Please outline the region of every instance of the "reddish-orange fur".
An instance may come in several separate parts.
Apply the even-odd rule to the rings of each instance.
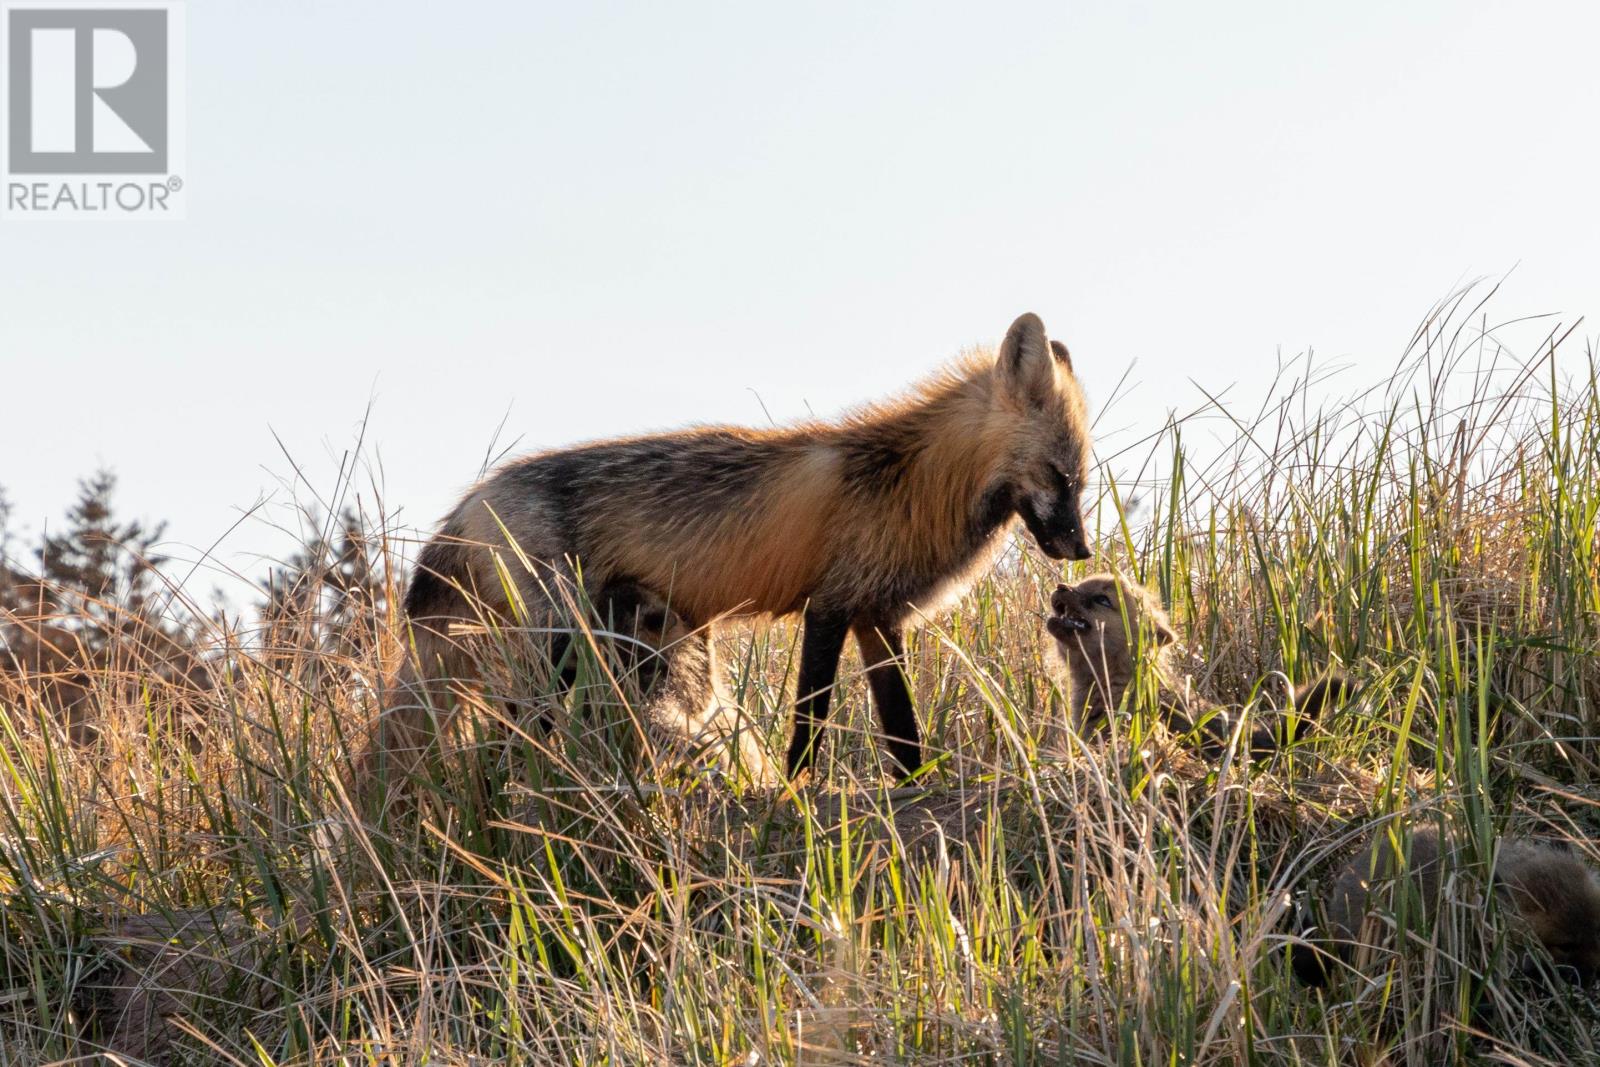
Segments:
[[[644,597],[660,599],[691,628],[731,615],[807,613],[800,677],[801,714],[790,762],[792,771],[810,760],[810,723],[823,717],[842,641],[852,630],[864,647],[874,694],[896,759],[909,771],[920,761],[914,720],[898,665],[900,633],[916,612],[938,609],[985,569],[1008,538],[1012,517],[1020,513],[1043,549],[1054,556],[1087,556],[1078,500],[1088,476],[1089,446],[1085,407],[1064,346],[1048,341],[1036,316],[1024,315],[1012,327],[997,356],[971,355],[902,399],[870,406],[842,419],[774,430],[716,427],[600,442],[508,463],[469,492],[422,554],[406,601],[418,649],[385,720],[407,746],[427,723],[415,693],[432,689],[436,706],[448,703],[429,680],[472,674],[471,659],[450,633],[453,622],[514,616],[502,575],[510,580],[534,625],[550,625],[564,614],[557,587],[580,587],[596,603],[626,613]]]

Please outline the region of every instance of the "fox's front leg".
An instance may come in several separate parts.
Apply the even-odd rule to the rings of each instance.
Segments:
[[[858,620],[853,627],[868,676],[874,704],[892,757],[903,775],[909,776],[921,766],[920,740],[909,682],[903,670],[904,656],[903,635],[899,625]]]
[[[851,626],[848,613],[830,609],[807,608],[803,618],[803,635],[797,687],[793,734],[787,757],[787,767],[790,778],[810,767],[814,758],[817,728],[826,720],[844,643]]]

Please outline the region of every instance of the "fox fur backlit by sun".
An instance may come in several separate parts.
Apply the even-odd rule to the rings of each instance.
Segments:
[[[564,614],[556,588],[578,589],[605,614],[627,616],[645,599],[660,599],[692,630],[735,615],[805,613],[790,772],[808,767],[845,638],[856,636],[891,754],[905,773],[921,764],[916,720],[901,668],[903,631],[913,617],[948,603],[991,565],[1019,515],[1044,553],[1057,558],[1087,558],[1080,500],[1089,476],[1090,442],[1085,404],[1064,345],[1048,339],[1037,315],[1017,318],[996,355],[970,355],[899,399],[867,406],[841,419],[776,429],[708,427],[580,445],[511,461],[471,488],[423,549],[404,601],[415,650],[391,688],[372,752],[417,752],[450,715],[449,680],[473,677],[473,649],[455,633],[465,623],[523,618],[533,627],[559,626]]]

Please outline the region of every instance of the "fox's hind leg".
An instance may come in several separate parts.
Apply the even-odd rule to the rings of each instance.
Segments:
[[[618,660],[625,669],[635,674],[641,690],[648,691],[654,686],[664,667],[661,650],[696,629],[670,608],[667,601],[630,580],[617,580],[608,583],[593,597],[600,620],[615,636]]]
[[[363,754],[353,764],[353,783],[362,792],[387,781],[391,786],[417,771],[459,714],[463,685],[504,694],[510,658],[508,646],[526,637],[520,627],[550,630],[560,627],[561,611],[551,592],[572,581],[569,570],[560,565],[539,563],[516,590],[521,603],[513,609],[504,581],[489,567],[482,548],[437,538],[424,549],[408,591],[405,606],[407,625],[401,635],[408,645],[400,667],[386,683],[380,710]]]

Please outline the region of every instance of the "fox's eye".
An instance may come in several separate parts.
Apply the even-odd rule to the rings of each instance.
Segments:
[[[1114,605],[1111,599],[1106,594],[1098,594],[1092,598],[1091,604],[1107,609],[1113,609]]]

